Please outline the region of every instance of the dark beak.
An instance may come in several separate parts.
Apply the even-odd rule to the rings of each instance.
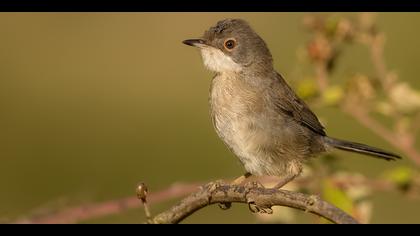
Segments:
[[[205,40],[201,39],[187,39],[189,40],[184,40],[183,43],[187,45],[192,46],[198,47],[203,45],[207,45],[206,44]]]

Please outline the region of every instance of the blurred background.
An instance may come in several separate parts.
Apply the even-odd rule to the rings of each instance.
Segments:
[[[0,13],[0,154],[0,221],[8,222],[37,212],[134,196],[136,184],[146,182],[151,192],[166,188],[176,182],[202,182],[239,176],[244,172],[241,165],[216,136],[208,112],[208,93],[212,74],[204,68],[198,51],[181,43],[185,39],[201,36],[203,32],[219,20],[226,18],[242,18],[248,21],[267,43],[273,55],[276,69],[291,83],[311,68],[298,68],[299,49],[307,43],[309,35],[302,25],[304,13]],[[396,71],[402,80],[407,81],[414,88],[419,89],[420,33],[420,13],[382,13],[377,15],[377,25],[386,35],[385,58],[388,66]],[[373,206],[372,223],[420,223],[420,201],[408,198],[396,192],[378,192],[371,196]],[[331,136],[363,142],[397,152],[399,151],[335,107],[313,107]],[[210,206],[189,217],[184,223],[256,223],[262,221],[249,212],[247,205],[235,205],[228,211],[220,211],[217,206]],[[337,162],[348,171],[369,176],[375,176],[396,164],[340,152]],[[335,74],[336,80],[355,71],[372,72],[369,54],[361,47],[355,46],[344,55]],[[132,209],[121,213],[82,221],[82,223],[138,223],[145,220],[142,209]],[[170,201],[151,205],[153,214],[163,211],[175,203],[175,199]],[[314,222],[314,217],[296,211],[302,222]],[[397,164],[413,166],[412,161],[406,158]],[[322,162],[322,157],[311,162]],[[357,14],[343,14],[349,17]]]

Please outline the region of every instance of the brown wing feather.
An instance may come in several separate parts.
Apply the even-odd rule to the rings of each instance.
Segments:
[[[280,87],[275,91],[281,93],[278,100],[277,99],[276,105],[282,112],[291,117],[299,123],[305,126],[313,131],[318,134],[325,136],[326,134],[324,130],[325,129],[321,124],[316,116],[310,109],[306,103],[298,97],[295,93],[288,85],[281,75],[277,73],[277,77],[279,82],[276,86]]]

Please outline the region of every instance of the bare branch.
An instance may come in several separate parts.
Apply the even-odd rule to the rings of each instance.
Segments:
[[[321,92],[325,92],[329,85],[328,77],[328,73],[327,66],[325,61],[319,61],[315,66],[316,74],[318,75],[316,78],[316,80],[318,84],[318,86]]]
[[[128,197],[125,198],[92,204],[87,204],[79,206],[66,208],[67,209],[61,209],[54,211],[49,210],[49,212],[35,216],[23,217],[14,223],[47,224],[67,224],[80,222],[82,221],[119,213],[123,212],[129,209],[139,208],[141,206],[137,197]],[[147,198],[149,203],[157,203],[187,195],[197,190],[200,185],[199,183],[193,183],[187,184],[177,183],[179,184],[174,184],[163,190],[148,194]]]
[[[384,53],[385,35],[383,33],[379,34],[371,35],[370,38],[368,45],[371,57],[372,62],[378,78],[379,78],[385,91],[389,91],[390,85],[387,81],[387,77],[389,73],[387,68],[386,65],[384,57]]]
[[[190,195],[184,199],[177,205],[153,218],[149,223],[178,223],[200,209],[213,204],[220,203],[244,203],[249,204],[251,212],[259,212],[272,213],[271,206],[285,206],[309,212],[323,217],[335,223],[346,224],[357,224],[358,222],[349,215],[332,205],[322,200],[317,196],[283,190],[264,188],[257,184],[250,188],[249,185],[241,186],[225,184],[223,183],[213,182],[206,185],[199,191]]]

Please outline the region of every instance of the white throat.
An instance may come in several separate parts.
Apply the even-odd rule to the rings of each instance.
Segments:
[[[237,72],[241,71],[241,66],[233,61],[230,57],[226,55],[220,50],[209,46],[205,46],[200,48],[203,61],[204,65],[210,70],[216,72],[222,73],[223,72]]]

